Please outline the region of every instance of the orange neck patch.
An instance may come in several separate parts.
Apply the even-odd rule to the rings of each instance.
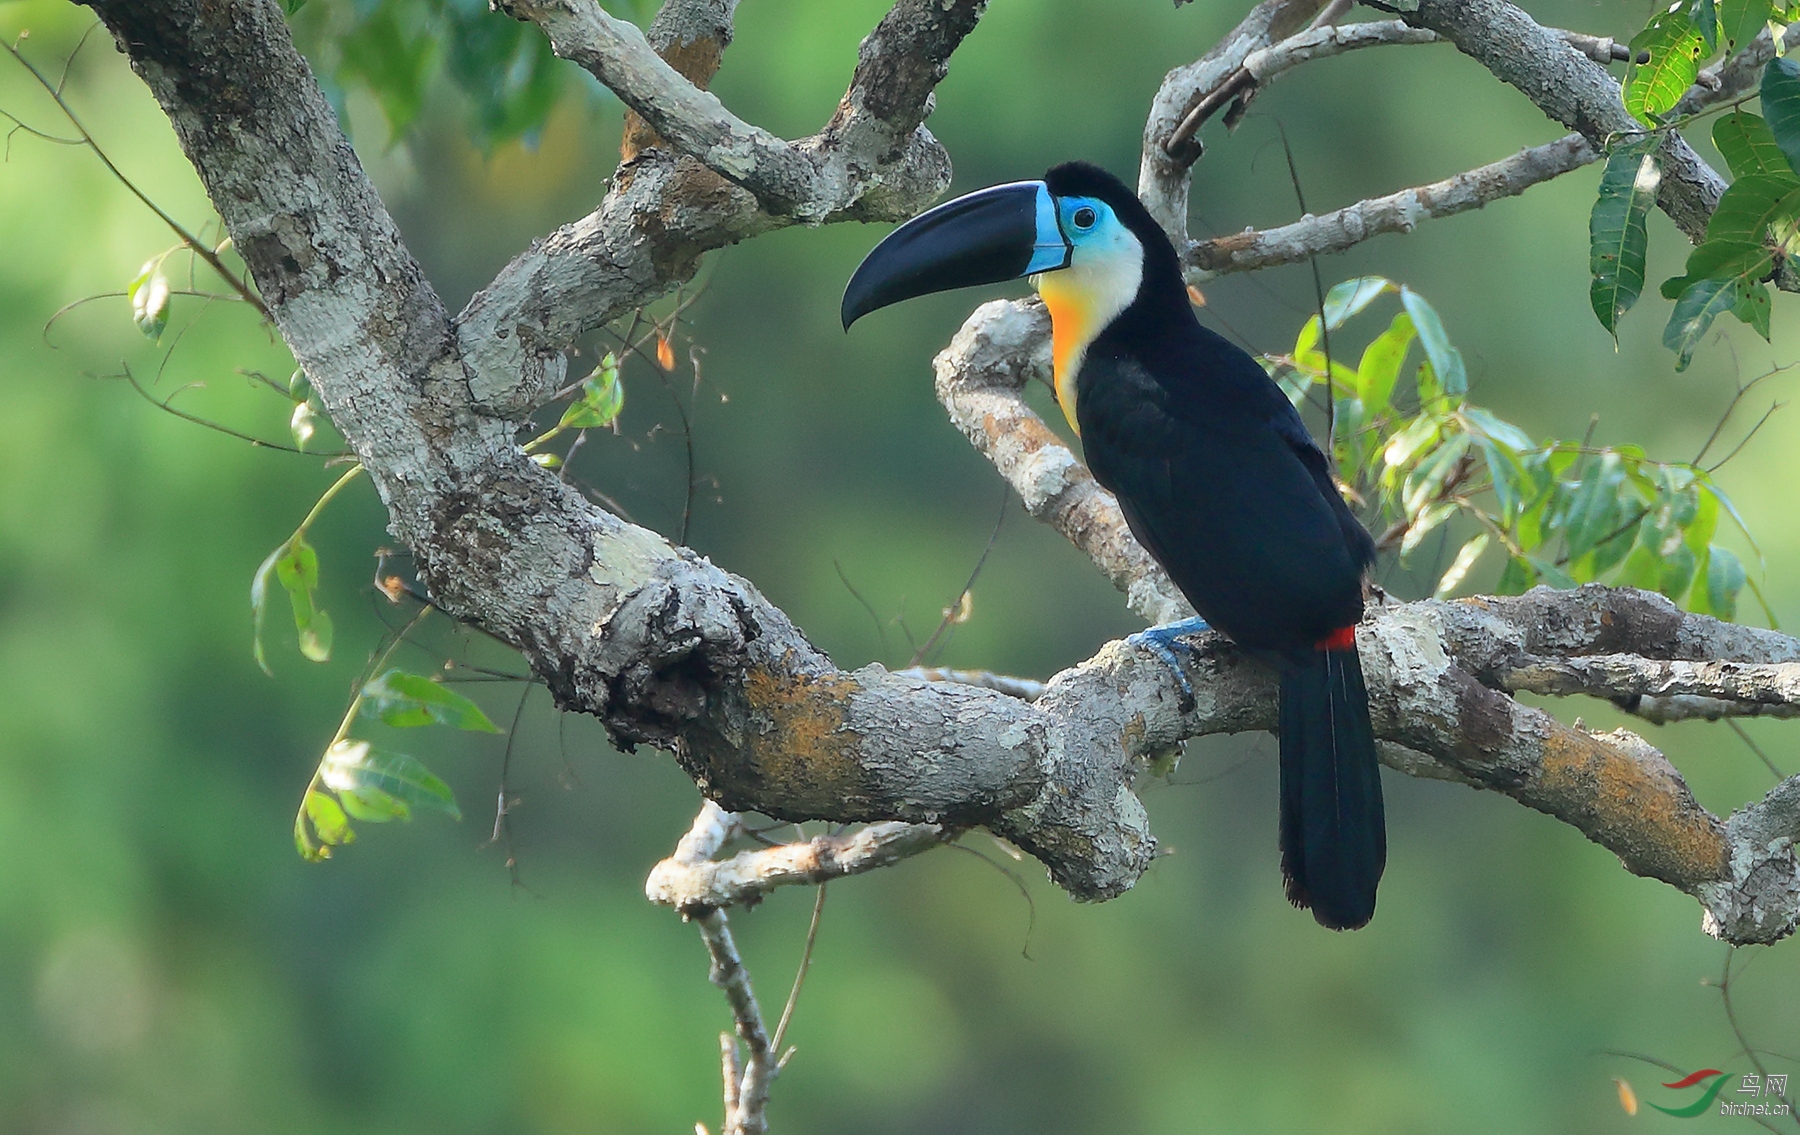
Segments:
[[[1039,282],[1039,292],[1052,319],[1053,331],[1052,343],[1053,381],[1057,401],[1072,429],[1079,436],[1080,430],[1076,415],[1076,380],[1082,357],[1096,330],[1092,326],[1092,308],[1080,291],[1067,285],[1054,274],[1048,274]]]

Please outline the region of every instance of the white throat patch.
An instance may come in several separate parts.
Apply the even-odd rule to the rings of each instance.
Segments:
[[[1031,283],[1041,295],[1053,321],[1053,373],[1056,398],[1072,428],[1080,435],[1076,414],[1076,380],[1088,346],[1135,299],[1143,278],[1143,246],[1123,224],[1109,218],[1110,223],[1075,245],[1070,267],[1031,276]]]

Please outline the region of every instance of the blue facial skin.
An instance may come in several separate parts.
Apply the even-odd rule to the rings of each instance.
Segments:
[[[1070,261],[1071,242],[1066,239],[1058,218],[1058,203],[1044,183],[1036,181],[1036,235],[1033,255],[1024,274],[1031,275],[1067,267]]]
[[[1106,235],[1120,226],[1111,209],[1103,201],[1088,197],[1055,198],[1043,183],[1037,183],[1037,233],[1033,256],[1026,271],[1027,275],[1069,267],[1074,249]]]

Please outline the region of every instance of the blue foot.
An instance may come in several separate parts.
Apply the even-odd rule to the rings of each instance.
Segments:
[[[1148,650],[1157,656],[1169,669],[1175,678],[1181,693],[1181,704],[1184,711],[1192,708],[1195,702],[1193,690],[1184,668],[1174,650],[1194,651],[1192,644],[1181,640],[1185,637],[1210,630],[1209,623],[1198,617],[1191,617],[1176,622],[1155,626],[1129,636],[1126,643]]]

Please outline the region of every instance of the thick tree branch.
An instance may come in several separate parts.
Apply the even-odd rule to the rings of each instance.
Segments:
[[[702,91],[708,88],[733,37],[733,18],[738,0],[665,0],[645,34],[650,46],[678,73]],[[629,162],[643,151],[666,143],[636,111],[627,110],[621,145],[621,161]]]
[[[1189,244],[1185,258],[1190,280],[1199,281],[1221,275],[1304,261],[1312,256],[1342,251],[1382,233],[1411,232],[1423,219],[1447,217],[1483,207],[1491,201],[1523,193],[1528,188],[1595,161],[1600,156],[1580,133],[1572,135],[1432,184],[1411,188],[1268,230],[1253,230]]]
[[[704,253],[785,225],[843,220],[901,220],[927,207],[950,183],[949,157],[921,124],[929,109],[931,87],[944,75],[950,54],[979,19],[986,0],[899,0],[864,43],[844,99],[821,133],[781,146],[778,167],[787,171],[789,154],[808,163],[810,188],[800,198],[784,202],[779,196],[798,184],[783,173],[773,195],[763,200],[703,162],[719,122],[707,95],[691,86],[680,101],[660,101],[655,86],[621,80],[615,90],[628,105],[683,149],[645,149],[620,168],[597,211],[552,233],[508,265],[457,317],[472,395],[483,412],[517,419],[565,385],[565,352],[581,335],[657,298],[691,277]],[[655,73],[674,83],[681,77],[666,68]],[[650,68],[635,49],[628,57]]]
[[[806,156],[784,141],[733,116],[715,96],[693,84],[658,55],[637,25],[607,14],[595,0],[500,0],[500,9],[517,19],[533,21],[546,32],[557,55],[580,65],[607,86],[661,136],[720,176],[750,191],[772,214],[802,213],[820,194],[818,172]]]
[[[1523,92],[1550,118],[1583,135],[1597,151],[1604,149],[1618,136],[1642,132],[1643,128],[1623,107],[1619,83],[1601,66],[1569,46],[1554,30],[1541,26],[1508,0],[1419,0],[1405,5],[1371,0],[1371,6],[1394,12],[1409,24],[1438,32],[1501,80]],[[1694,243],[1699,243],[1725,184],[1675,130],[1664,134],[1660,155],[1663,177],[1657,203]]]

